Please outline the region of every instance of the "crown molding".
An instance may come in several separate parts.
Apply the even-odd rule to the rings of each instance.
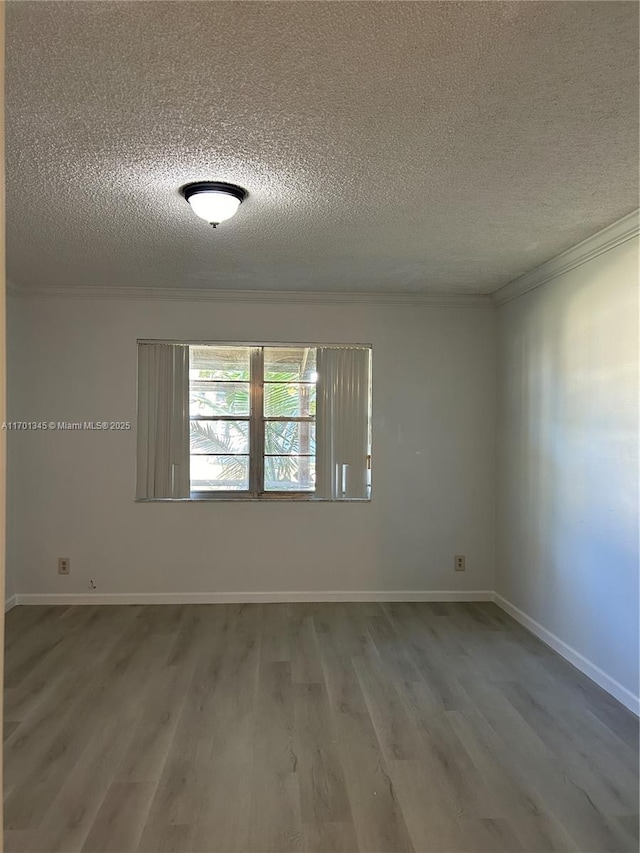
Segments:
[[[356,305],[435,306],[453,307],[476,306],[492,307],[491,298],[488,294],[357,292],[245,291],[194,289],[182,288],[150,288],[94,286],[48,286],[30,287],[13,283],[7,287],[9,294],[23,298],[83,298],[129,300],[152,300],[247,303]]]
[[[640,234],[640,210],[636,210],[557,256],[495,291],[491,297],[493,304],[499,306],[523,295],[591,260]]]

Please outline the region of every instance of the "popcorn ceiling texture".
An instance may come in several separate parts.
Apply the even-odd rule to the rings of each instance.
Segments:
[[[19,2],[7,2],[7,164],[8,276],[17,284],[291,290],[488,293],[635,209],[638,198],[638,6],[632,2],[124,2]],[[180,184],[201,179],[228,180],[245,186],[251,194],[235,218],[214,231],[194,216],[177,192]]]

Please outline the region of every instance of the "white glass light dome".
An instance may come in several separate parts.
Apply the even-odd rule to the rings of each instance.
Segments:
[[[214,227],[218,224],[231,218],[237,211],[241,203],[247,196],[246,190],[235,185],[218,182],[199,182],[187,185],[181,189],[182,196],[188,201],[196,215],[210,224]]]

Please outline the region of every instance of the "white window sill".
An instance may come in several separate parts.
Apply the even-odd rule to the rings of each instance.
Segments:
[[[209,496],[192,496],[185,498],[135,498],[136,503],[193,503],[226,502],[232,503],[243,502],[265,503],[284,502],[307,503],[371,503],[371,497],[363,498],[347,498],[335,499],[301,495],[290,495],[246,496],[213,495]]]

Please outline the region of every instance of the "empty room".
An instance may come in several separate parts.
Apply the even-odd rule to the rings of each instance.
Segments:
[[[4,636],[3,831],[5,853],[630,853],[638,851],[639,650],[639,4],[635,2],[357,2],[10,0],[3,2],[5,240],[0,320],[7,369],[0,374],[0,535],[6,522]]]

